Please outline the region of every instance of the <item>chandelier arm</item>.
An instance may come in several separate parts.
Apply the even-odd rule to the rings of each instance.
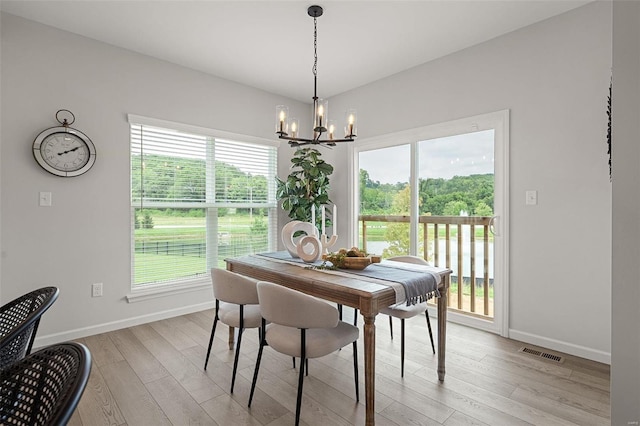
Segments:
[[[279,139],[287,140],[291,143],[299,143],[300,145],[305,144],[331,144],[337,142],[352,142],[356,139],[351,138],[335,139],[325,139],[321,140],[319,139],[315,139],[297,138],[280,135]]]

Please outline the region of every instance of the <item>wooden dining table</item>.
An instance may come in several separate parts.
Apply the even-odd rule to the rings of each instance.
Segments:
[[[397,303],[395,289],[380,280],[347,273],[331,273],[327,271],[309,268],[259,255],[248,255],[243,257],[225,259],[228,270],[256,279],[271,282],[340,304],[359,309],[364,321],[364,351],[365,401],[366,411],[365,422],[366,426],[375,425],[375,318],[381,308]],[[439,288],[440,297],[437,298],[438,325],[438,359],[437,374],[440,381],[444,381],[445,373],[447,307],[447,294],[449,286],[450,269],[422,266],[426,270],[441,276]],[[234,332],[230,329],[230,343]]]

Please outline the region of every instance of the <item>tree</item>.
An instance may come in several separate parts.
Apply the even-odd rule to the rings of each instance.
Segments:
[[[268,247],[268,229],[266,220],[261,216],[255,215],[251,227],[251,231],[252,251],[257,252],[266,251]]]
[[[419,214],[445,215],[444,210],[447,203],[458,201],[464,202],[468,210],[478,206],[480,201],[493,210],[494,174],[482,174],[484,175],[455,176],[450,179],[436,178],[420,179],[418,183],[418,198],[420,205]],[[408,183],[382,184],[371,180],[369,174],[366,170],[360,169],[360,214],[384,214],[392,211],[392,203],[396,195],[406,187]]]
[[[463,201],[450,201],[445,205],[443,213],[444,216],[458,216],[462,215],[462,212],[468,212],[469,211],[467,203]]]
[[[389,247],[384,249],[382,255],[386,258],[409,253],[409,223],[388,223],[385,234],[385,239],[390,243]],[[392,214],[409,215],[411,196],[409,185],[405,185],[403,189],[397,193],[393,200],[392,209]]]
[[[474,216],[483,216],[488,217],[493,216],[493,212],[492,208],[482,201],[479,201],[476,205],[474,209]]]
[[[147,211],[144,212],[142,223],[142,228],[147,229],[152,229],[154,226],[153,220],[149,212]]]

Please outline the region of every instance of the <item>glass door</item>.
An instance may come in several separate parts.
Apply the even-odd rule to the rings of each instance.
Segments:
[[[508,176],[508,110],[392,135],[359,144],[354,150],[355,178],[357,190],[354,194],[357,222],[357,241],[367,252],[380,255],[384,258],[406,254],[418,255],[436,266],[452,269],[449,297],[450,320],[507,335],[508,285],[507,212]]]
[[[461,312],[475,315],[492,321],[494,316],[494,260],[494,236],[491,227],[494,210],[494,150],[495,130],[488,130],[466,133],[418,142],[419,213],[422,218],[419,231],[422,238],[418,253],[436,266],[446,267],[452,270],[449,298],[449,307]]]

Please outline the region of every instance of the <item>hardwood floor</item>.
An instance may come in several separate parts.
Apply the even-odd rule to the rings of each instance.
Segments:
[[[228,349],[226,326],[219,325],[207,371],[203,367],[213,315],[210,310],[80,339],[92,351],[93,363],[90,380],[70,425],[261,425],[278,426],[294,424],[297,377],[290,358],[265,348],[256,391],[251,409],[246,408],[258,345],[257,330],[250,330],[244,335],[234,394],[229,394],[234,352]],[[400,339],[390,340],[387,318],[377,320],[376,407],[378,425],[565,425],[610,425],[609,366],[567,355],[546,351],[563,356],[566,361],[559,363],[519,352],[522,343],[455,324],[448,324],[447,373],[444,383],[438,383],[436,370],[437,358],[431,352],[428,334],[423,318],[418,317],[408,320],[404,379],[400,377]],[[351,346],[323,358],[311,360],[304,384],[301,419],[305,425],[364,425],[364,396],[359,404],[355,402]],[[345,318],[352,314],[350,309],[345,309]]]

